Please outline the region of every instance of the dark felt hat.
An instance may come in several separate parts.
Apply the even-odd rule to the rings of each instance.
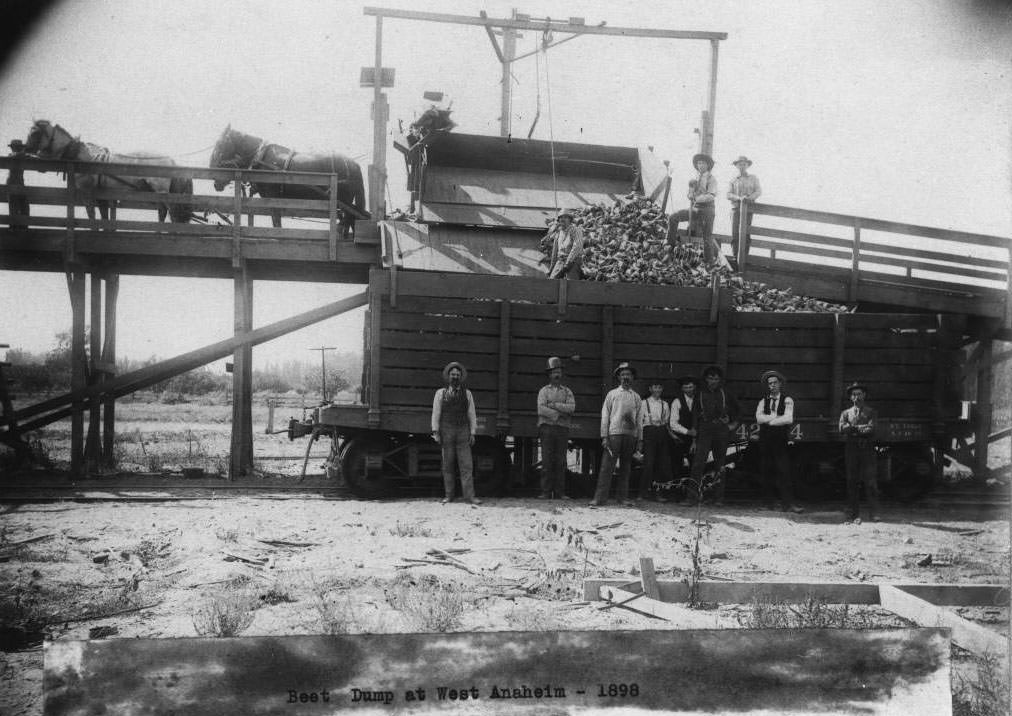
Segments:
[[[708,170],[712,169],[715,163],[713,159],[710,155],[703,153],[698,153],[693,156],[692,161],[692,166],[695,167],[697,161],[702,160],[708,163]]]
[[[854,390],[863,390],[866,394],[869,393],[867,386],[863,384],[858,381],[856,381],[849,384],[845,390],[845,394],[849,397],[851,396]]]
[[[677,384],[680,386],[690,383],[698,386],[700,381],[698,376],[687,375],[683,375],[676,379]]]
[[[743,163],[744,163],[748,166],[751,166],[753,162],[745,156],[742,155],[732,162],[733,165],[737,165]]]
[[[724,376],[724,373],[720,366],[714,364],[707,366],[702,370],[701,375],[704,379],[707,375],[711,374],[715,374],[723,380]]]

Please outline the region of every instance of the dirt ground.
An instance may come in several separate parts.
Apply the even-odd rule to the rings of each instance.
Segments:
[[[704,508],[699,527],[695,507],[647,502],[635,507],[588,508],[585,501],[542,501],[524,498],[489,499],[483,506],[441,505],[433,498],[374,501],[312,497],[241,497],[163,502],[121,502],[9,504],[3,508],[0,581],[4,585],[5,622],[26,614],[49,624],[46,631],[52,639],[86,639],[95,627],[114,627],[112,638],[197,636],[196,613],[225,593],[243,593],[254,616],[244,635],[451,630],[665,629],[672,625],[625,609],[599,610],[601,604],[583,602],[583,577],[636,578],[639,556],[653,557],[659,580],[686,580],[692,572],[691,553],[698,527],[703,578],[749,581],[813,581],[1010,583],[1008,511],[887,509],[882,522],[844,526],[840,511],[817,511],[796,515],[737,507]],[[10,715],[42,713],[42,652],[38,647],[0,655],[0,712]],[[410,607],[423,593],[455,596],[459,602],[459,618],[438,626],[433,611]],[[1007,630],[1008,610],[967,615]],[[736,607],[725,605],[712,612],[714,621],[734,619]],[[879,613],[873,621],[879,626],[898,623]],[[933,566],[916,566],[928,553],[933,556]]]

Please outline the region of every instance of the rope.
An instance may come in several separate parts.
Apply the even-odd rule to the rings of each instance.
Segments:
[[[554,135],[551,92],[550,67],[547,51],[548,37],[548,30],[546,30],[544,36],[542,44],[542,51],[545,56],[545,64],[546,94],[548,109],[549,136],[551,161],[554,204],[557,210],[559,209],[555,153],[554,152]]]

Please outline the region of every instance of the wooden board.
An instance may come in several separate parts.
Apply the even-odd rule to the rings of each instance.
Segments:
[[[297,716],[351,712],[372,714],[471,713],[498,715],[637,713],[779,714],[852,713],[856,703],[866,715],[902,713],[930,716],[950,714],[949,647],[944,629],[876,630],[814,630],[681,630],[520,632],[102,640],[46,642],[43,679],[45,716],[80,714],[186,713],[190,716],[266,713]]]

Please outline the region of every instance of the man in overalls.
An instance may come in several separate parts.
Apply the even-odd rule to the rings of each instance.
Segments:
[[[459,362],[451,362],[443,368],[443,378],[446,386],[436,391],[433,402],[431,425],[433,438],[441,446],[444,493],[443,504],[451,502],[454,498],[456,473],[459,469],[464,501],[477,505],[482,503],[475,495],[473,477],[473,465],[471,449],[474,443],[477,424],[475,403],[471,391],[465,387],[466,370]]]
[[[699,407],[697,415],[697,427],[696,450],[690,475],[691,483],[690,488],[696,491],[697,500],[702,498],[702,494],[708,486],[703,484],[703,476],[708,455],[712,452],[714,478],[712,484],[713,502],[718,505],[723,505],[725,487],[724,466],[730,435],[737,427],[739,409],[736,399],[728,392],[723,384],[723,371],[719,366],[711,365],[704,369],[703,376],[704,386],[699,395]]]

